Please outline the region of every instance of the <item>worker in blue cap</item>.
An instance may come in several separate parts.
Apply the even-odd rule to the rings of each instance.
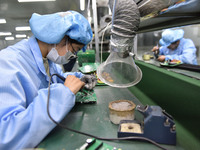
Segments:
[[[63,73],[62,70],[55,64],[65,64],[71,59],[75,58],[78,51],[81,49],[85,52],[87,44],[92,40],[92,30],[87,20],[80,13],[73,11],[68,11],[45,15],[41,15],[34,13],[29,21],[33,36],[27,39],[21,41],[0,51],[0,73],[0,137],[0,150],[15,150],[36,147],[44,138],[56,125],[49,117],[47,113],[47,108],[48,86],[51,74],[59,74],[67,78],[64,82],[56,76],[52,76],[52,82],[50,86],[51,93],[50,100],[49,111],[56,122],[60,122],[69,112],[75,104],[75,94],[84,86],[89,89],[94,88],[97,79],[92,76],[83,74],[79,72],[69,73]]]
[[[159,55],[159,56],[157,59],[158,61],[163,62],[169,60],[178,60],[182,62],[182,63],[189,64],[197,65],[196,54],[196,48],[192,40],[183,38],[184,34],[184,31],[181,29],[177,29],[175,30],[171,29],[167,29],[162,33],[162,37],[159,42],[161,46],[160,48],[157,46],[153,47],[152,51],[154,52],[158,51]]]

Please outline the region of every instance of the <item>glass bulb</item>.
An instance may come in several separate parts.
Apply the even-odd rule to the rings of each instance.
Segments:
[[[99,66],[97,70],[97,75],[100,80],[106,84],[111,86],[113,87],[122,88],[126,88],[132,86],[136,84],[140,81],[142,77],[142,73],[140,69],[135,63],[132,57],[128,55],[129,56],[124,57],[124,53],[122,52],[118,52],[112,51],[106,61]]]

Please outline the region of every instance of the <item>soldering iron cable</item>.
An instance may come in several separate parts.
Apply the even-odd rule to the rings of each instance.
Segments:
[[[56,74],[52,74],[50,77],[50,78],[48,86],[48,90],[47,105],[47,113],[50,119],[58,126],[73,132],[87,136],[100,140],[112,141],[121,140],[140,140],[145,141],[151,143],[160,148],[164,150],[168,150],[162,146],[154,141],[148,138],[142,137],[137,137],[133,136],[131,137],[115,138],[107,138],[99,137],[83,132],[72,129],[54,120],[51,115],[49,110],[50,92],[50,86],[52,78],[52,77],[56,75],[56,76],[60,78],[61,77],[60,75]],[[63,80],[64,77],[61,78]]]

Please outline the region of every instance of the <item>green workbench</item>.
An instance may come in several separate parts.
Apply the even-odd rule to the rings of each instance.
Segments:
[[[183,75],[168,71],[165,69],[138,61],[136,63],[141,69],[143,73],[143,77],[140,83],[128,89],[120,89],[107,86],[99,86],[95,87],[95,91],[97,98],[97,103],[91,104],[76,104],[72,110],[64,119],[61,123],[64,124],[70,128],[98,136],[100,137],[113,138],[117,137],[118,126],[110,122],[108,104],[112,101],[122,99],[130,100],[137,104],[159,105],[174,117],[176,123],[177,139],[177,145],[175,146],[162,144],[162,146],[170,150],[183,150],[181,149],[195,150],[200,149],[200,124],[199,120],[200,116],[200,81]],[[37,146],[48,150],[74,150],[82,146],[89,137],[82,135],[57,127]],[[161,149],[154,145],[143,141],[130,141],[102,141],[105,143],[123,150],[154,150]],[[136,111],[135,113],[136,119],[141,119],[140,114]]]
[[[158,105],[164,109],[173,116],[176,122],[177,136],[178,143],[182,146],[181,147],[187,150],[200,150],[200,119],[199,121],[200,115],[200,80],[196,79],[200,77],[200,72],[198,76],[196,72],[189,72],[192,77],[188,77],[189,73],[186,75],[180,74],[168,69],[160,67],[140,61],[136,61],[136,63],[141,69],[143,73],[143,77],[140,83],[128,89],[140,100],[141,104]]]

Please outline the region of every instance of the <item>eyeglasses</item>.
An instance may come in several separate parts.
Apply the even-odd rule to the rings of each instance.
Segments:
[[[71,42],[72,51],[74,52],[71,52],[75,55],[77,55],[77,52],[72,45],[72,44]],[[78,51],[79,51],[79,50],[78,49]]]
[[[77,53],[73,47],[71,42],[72,51],[73,55],[68,59],[71,60],[78,58],[77,57]]]
[[[177,44],[177,41],[176,41],[170,44],[174,45]]]

